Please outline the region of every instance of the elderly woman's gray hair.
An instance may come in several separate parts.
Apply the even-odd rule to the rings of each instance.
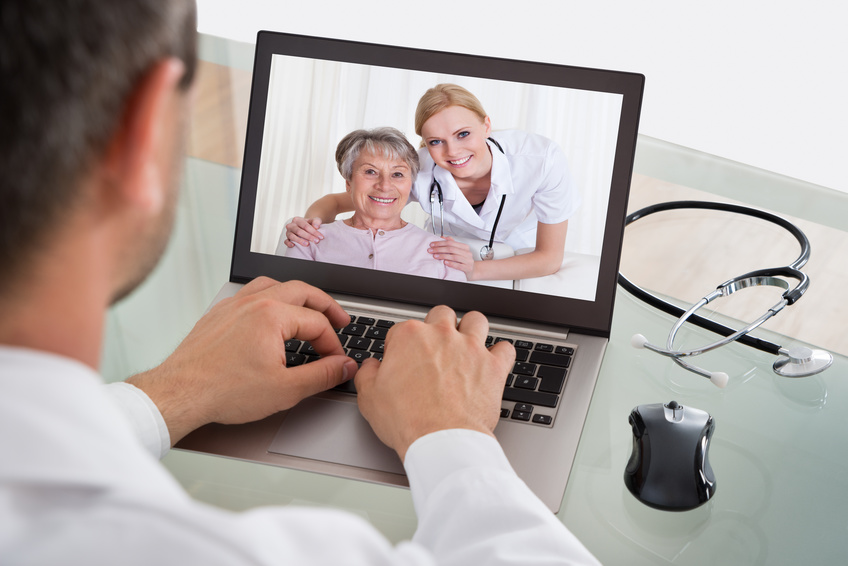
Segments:
[[[409,168],[413,180],[417,177],[420,167],[418,156],[414,148],[401,131],[391,127],[382,127],[369,130],[359,129],[348,134],[340,141],[337,147],[335,157],[338,169],[345,180],[350,181],[352,177],[353,164],[362,152],[365,151],[391,159],[399,159],[404,161]]]

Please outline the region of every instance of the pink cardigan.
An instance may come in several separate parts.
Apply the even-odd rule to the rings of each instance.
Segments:
[[[370,230],[350,227],[340,219],[332,223],[323,225],[319,230],[325,237],[319,244],[311,243],[307,246],[296,245],[292,248],[287,248],[286,257],[291,257],[365,268],[458,281],[466,281],[465,273],[459,270],[446,267],[443,261],[435,259],[427,250],[431,242],[439,238],[411,223],[400,229],[388,231],[380,231],[374,236]]]

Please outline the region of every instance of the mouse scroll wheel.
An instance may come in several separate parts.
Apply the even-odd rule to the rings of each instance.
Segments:
[[[664,409],[666,419],[670,422],[680,422],[683,418],[683,406],[675,401],[672,401],[664,405]]]

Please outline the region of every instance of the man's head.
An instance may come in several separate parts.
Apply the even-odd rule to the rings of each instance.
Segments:
[[[158,64],[169,59],[183,61],[176,89],[187,90],[193,79],[196,62],[196,22],[194,0],[123,0],[117,3],[92,0],[4,0],[0,5],[0,174],[0,261],[4,274],[19,276],[31,257],[43,247],[72,210],[88,204],[83,185],[114,147],[116,134],[132,122],[131,112],[137,110],[139,83],[149,82]],[[128,274],[124,287],[141,278],[143,274]],[[159,224],[170,224],[170,210]],[[129,289],[116,289],[119,294]],[[160,226],[167,234],[168,226]]]

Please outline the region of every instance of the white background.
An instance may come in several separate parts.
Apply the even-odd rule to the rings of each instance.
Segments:
[[[842,0],[807,0],[801,3],[784,0],[713,0],[705,3],[680,0],[556,0],[417,2],[398,0],[199,0],[199,31],[251,43],[260,29],[432,49],[641,72],[647,76],[640,133],[848,193],[848,31],[848,4]]]

